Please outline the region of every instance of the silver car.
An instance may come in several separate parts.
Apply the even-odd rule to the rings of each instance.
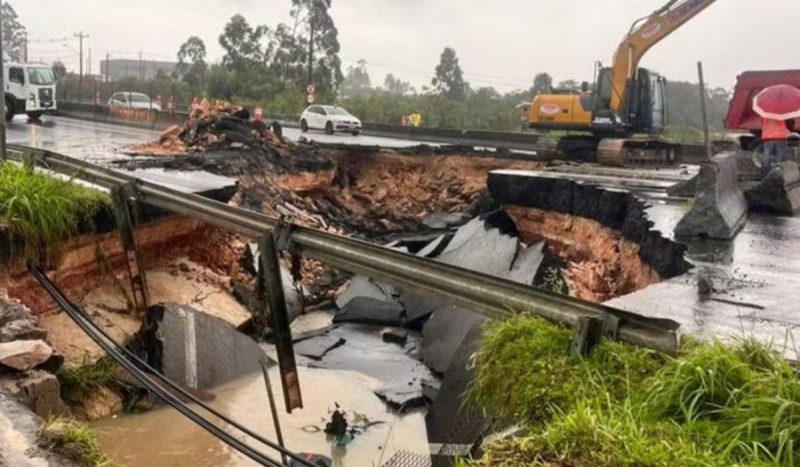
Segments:
[[[110,98],[108,102],[108,107],[123,107],[135,109],[162,111],[160,104],[154,101],[148,96],[146,94],[134,92],[115,92]]]

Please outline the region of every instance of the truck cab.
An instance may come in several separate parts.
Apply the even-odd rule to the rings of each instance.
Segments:
[[[56,77],[49,65],[38,63],[20,63],[6,62],[3,67],[5,90],[5,117],[8,122],[17,114],[27,114],[30,119],[38,119],[43,113],[56,111]]]

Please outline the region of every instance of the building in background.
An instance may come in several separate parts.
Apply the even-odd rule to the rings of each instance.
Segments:
[[[131,78],[147,80],[156,78],[159,72],[168,75],[172,74],[175,70],[177,66],[177,62],[129,59],[111,59],[101,61],[101,74],[104,80],[107,76],[110,81],[117,81],[127,78]]]

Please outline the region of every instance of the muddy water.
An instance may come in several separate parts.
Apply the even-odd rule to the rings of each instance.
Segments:
[[[277,368],[273,368],[270,373],[275,390],[284,437],[288,448],[296,452],[307,452],[326,455],[334,460],[335,465],[344,467],[379,466],[399,450],[422,454],[428,452],[427,438],[423,409],[400,415],[394,413],[372,392],[386,384],[357,372],[300,366],[299,375],[305,408],[289,415],[279,408],[284,407]],[[161,408],[144,414],[124,415],[97,422],[93,425],[102,448],[116,459],[129,466],[251,466],[253,462],[229,448],[170,408]],[[264,382],[260,372],[212,390],[217,397],[211,406],[269,439],[275,439],[274,427],[269,411]],[[344,410],[355,410],[371,421],[384,422],[371,427],[343,448],[336,448],[322,431],[332,409],[337,402]],[[388,354],[379,352],[378,358],[387,358],[387,365],[402,373],[398,356],[391,360],[391,349],[402,354],[403,348],[383,343],[379,337],[376,342],[360,343],[351,342],[337,350],[346,352],[354,358],[364,353],[371,354],[385,346]],[[301,316],[291,324],[293,332],[300,333],[326,327],[331,324],[331,313],[316,312]],[[277,454],[236,432],[238,437],[277,459]],[[275,346],[263,345],[266,354],[275,359]],[[314,361],[297,356],[301,364],[314,365]],[[405,365],[413,365],[416,361],[406,357]]]

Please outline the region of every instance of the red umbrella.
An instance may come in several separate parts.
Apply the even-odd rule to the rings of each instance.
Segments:
[[[800,89],[789,85],[781,84],[768,87],[763,90],[754,98],[753,107],[754,111],[763,118],[782,121],[800,118]]]

